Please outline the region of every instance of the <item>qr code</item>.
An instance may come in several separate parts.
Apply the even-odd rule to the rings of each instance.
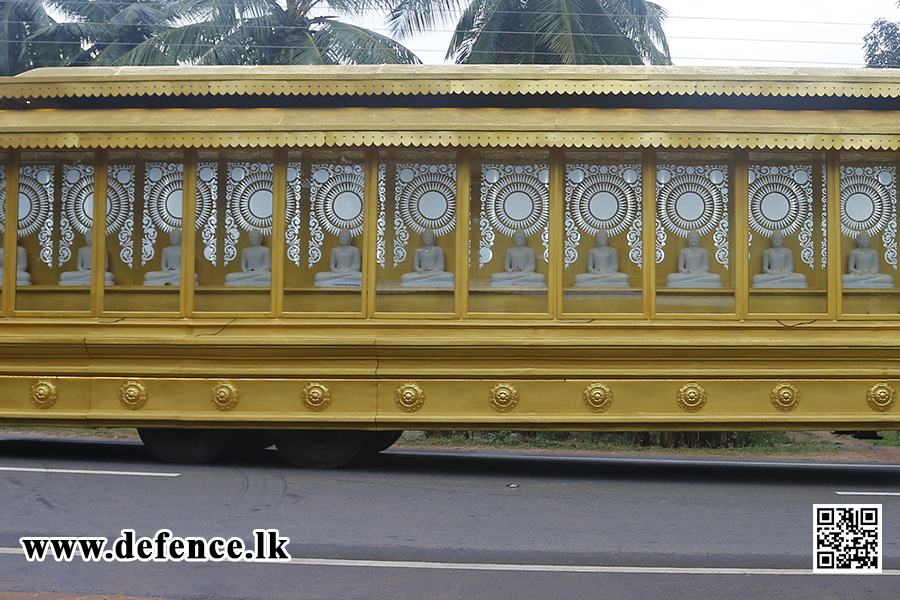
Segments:
[[[882,573],[882,504],[827,505],[815,504],[814,509],[814,573],[844,573],[848,574],[871,573]]]

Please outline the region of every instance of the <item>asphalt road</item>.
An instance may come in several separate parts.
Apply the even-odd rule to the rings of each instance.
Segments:
[[[4,591],[124,595],[172,599],[262,599],[601,598],[876,598],[895,598],[900,585],[900,465],[807,464],[757,461],[660,459],[398,450],[347,470],[305,471],[287,465],[274,451],[193,467],[155,462],[138,443],[0,439],[0,599]],[[255,529],[276,529],[289,539],[290,562],[88,562],[26,561],[19,548],[22,536],[104,536],[114,541],[125,528],[147,537],[166,527],[176,536],[239,537],[250,543]],[[840,576],[812,575],[813,508],[813,504],[882,503],[885,575]]]

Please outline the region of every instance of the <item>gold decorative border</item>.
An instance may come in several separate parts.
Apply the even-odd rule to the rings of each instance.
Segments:
[[[230,382],[222,381],[213,386],[210,391],[210,400],[213,406],[221,411],[227,411],[231,410],[238,404],[239,398],[239,393],[235,385]]]
[[[782,381],[773,388],[770,395],[772,405],[778,410],[782,412],[789,412],[794,410],[799,405],[801,397],[799,389],[794,385],[786,381]]]
[[[613,393],[609,386],[598,381],[587,386],[583,392],[582,397],[585,407],[593,412],[605,412],[610,406],[613,399]]]
[[[411,382],[406,382],[398,387],[394,395],[395,403],[399,409],[405,412],[416,412],[423,406],[425,399],[424,391],[416,384]]]
[[[688,412],[697,412],[703,408],[707,400],[707,393],[704,387],[700,383],[691,381],[687,383],[680,388],[677,394],[677,402],[682,409]]]
[[[147,403],[148,395],[145,385],[140,380],[127,380],[119,389],[119,398],[122,405],[126,408],[132,410],[139,410]]]
[[[311,411],[316,412],[321,412],[328,408],[332,400],[329,388],[324,384],[317,381],[313,381],[304,387],[301,393],[301,399],[305,407]]]
[[[897,394],[895,388],[887,382],[882,381],[871,386],[867,392],[867,403],[874,411],[885,412],[891,409],[895,404]]]
[[[58,398],[58,391],[56,385],[52,382],[46,379],[39,379],[30,387],[30,398],[32,403],[39,408],[44,409],[52,407],[56,402]]]
[[[489,401],[491,406],[495,411],[503,413],[510,412],[515,409],[519,401],[519,393],[514,385],[505,382],[501,382],[492,387],[489,393]]]

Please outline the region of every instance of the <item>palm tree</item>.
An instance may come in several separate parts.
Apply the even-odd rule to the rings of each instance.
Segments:
[[[29,38],[42,28],[50,25],[53,21],[46,11],[41,3],[35,0],[2,0],[0,4],[0,68],[0,76],[10,76],[27,70],[35,66],[35,49],[38,45],[30,42]]]
[[[420,63],[415,54],[394,40],[365,28],[338,20],[332,13],[344,15],[357,15],[379,6],[385,0],[287,0],[284,7],[276,0],[181,0],[177,5],[182,18],[171,23],[172,27],[135,47],[120,59],[120,64],[223,64],[232,65],[255,64],[293,65],[302,64],[353,64]]]
[[[662,26],[667,13],[661,6],[646,0],[472,0],[458,21],[446,57],[460,63],[561,64],[671,64],[669,49]],[[454,0],[402,0],[391,14],[392,30],[402,37],[438,20],[438,13],[449,10]]]
[[[37,54],[42,65],[84,66],[89,65],[114,65],[120,63],[123,57],[135,48],[168,28],[168,23],[177,16],[177,3],[173,0],[42,0],[49,8],[61,17],[60,22],[49,23],[34,33],[29,39],[44,49]],[[32,0],[34,4],[39,4],[39,0]]]

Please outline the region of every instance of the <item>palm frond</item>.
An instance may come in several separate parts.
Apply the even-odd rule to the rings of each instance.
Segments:
[[[321,50],[326,64],[420,64],[421,62],[414,53],[401,44],[390,38],[359,26],[331,19],[327,19],[320,23],[318,29],[313,32],[316,44]]]
[[[464,3],[460,0],[389,0],[384,8],[388,11],[388,26],[391,33],[402,39],[420,33],[432,30],[436,27],[452,22],[452,16],[464,9]]]

